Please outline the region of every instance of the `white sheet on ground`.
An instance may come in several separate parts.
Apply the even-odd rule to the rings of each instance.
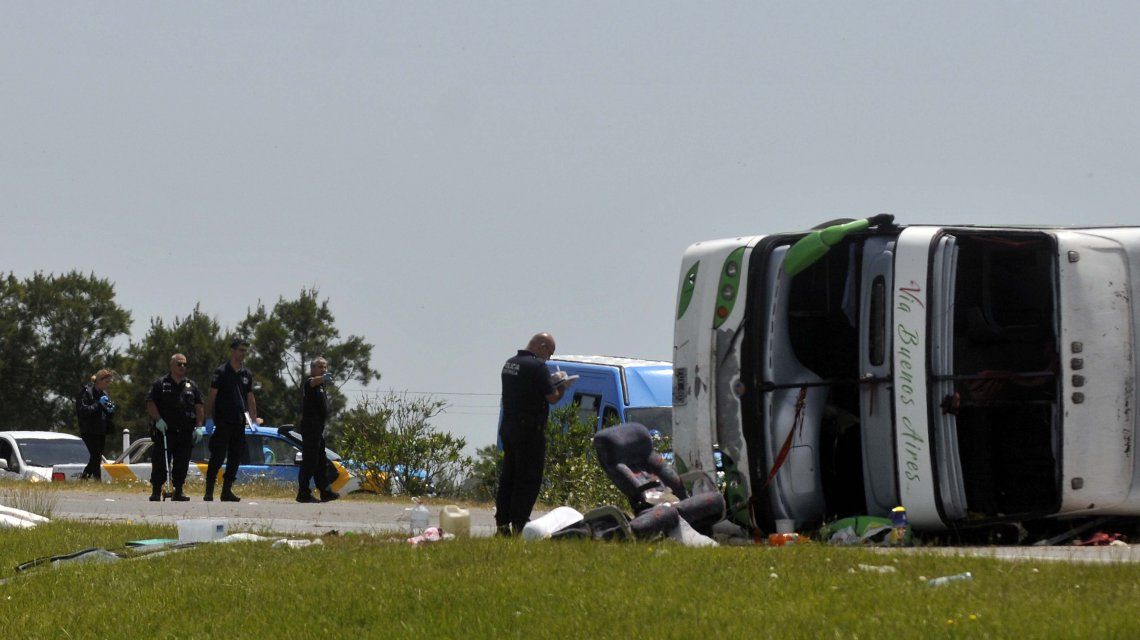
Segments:
[[[272,540],[277,540],[277,538],[271,538],[251,533],[239,532],[217,539],[211,541],[209,542],[216,543],[251,542],[267,541]]]
[[[689,523],[682,518],[677,526],[669,533],[668,537],[678,542],[687,547],[714,547],[719,545],[716,541],[698,532],[689,525]]]
[[[22,519],[15,516],[4,514],[0,514],[0,528],[32,528],[38,525],[37,523]]]
[[[0,505],[0,515],[10,516],[30,522],[34,524],[51,522],[48,518],[31,512],[11,507]]]
[[[560,506],[541,517],[526,524],[523,529],[521,537],[525,540],[549,539],[553,533],[567,526],[580,522],[584,519],[583,514],[568,506]]]

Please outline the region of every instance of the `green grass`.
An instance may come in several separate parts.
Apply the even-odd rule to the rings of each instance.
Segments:
[[[162,558],[128,560],[114,564],[33,569],[0,586],[1,627],[21,638],[311,637],[420,638],[582,638],[917,637],[1136,637],[1140,630],[1134,607],[1140,596],[1140,567],[1077,565],[876,554],[870,551],[810,545],[780,548],[746,547],[687,549],[668,544],[536,543],[496,539],[456,540],[416,549],[392,539],[353,536],[325,538],[325,546],[298,550],[275,549],[264,543],[206,545]],[[0,573],[9,578],[18,562],[93,546],[120,548],[129,539],[175,535],[171,527],[53,523],[34,530],[0,530]],[[919,579],[969,570],[975,579],[933,589]],[[858,563],[895,566],[896,573],[880,574],[859,571]]]

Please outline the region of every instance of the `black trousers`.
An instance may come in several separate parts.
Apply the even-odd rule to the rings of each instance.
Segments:
[[[298,477],[299,493],[305,493],[310,491],[310,481],[315,482],[315,487],[319,490],[327,490],[332,479],[327,477],[325,459],[325,440],[323,436],[323,425],[314,427],[302,425],[300,431],[302,438],[302,462]]]
[[[503,463],[496,500],[496,509],[495,518],[497,527],[501,530],[509,523],[515,535],[519,535],[529,518],[541,488],[546,452],[544,435],[539,433],[529,434],[522,437],[504,433],[502,437],[504,454]]]
[[[81,475],[82,478],[93,478],[101,481],[101,470],[102,458],[105,447],[106,439],[106,434],[95,434],[88,433],[80,435],[89,453],[89,460]]]
[[[152,468],[151,483],[155,490],[160,489],[167,479],[167,447],[168,445],[172,462],[170,473],[172,484],[176,492],[180,493],[186,479],[191,452],[193,445],[193,429],[168,427],[165,437],[165,446],[163,434],[154,429],[151,430],[152,445],[151,450]]]
[[[219,470],[225,462],[226,467],[223,477],[223,487],[228,488],[233,484],[242,460],[246,454],[245,433],[245,424],[216,425],[214,431],[209,440],[210,457],[207,469],[207,489],[212,490]]]

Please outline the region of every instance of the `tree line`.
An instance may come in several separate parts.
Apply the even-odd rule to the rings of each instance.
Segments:
[[[255,373],[259,414],[269,425],[296,422],[300,413],[300,385],[314,356],[326,357],[339,389],[329,395],[335,412],[346,406],[346,398],[339,388],[349,382],[365,385],[381,377],[371,366],[372,345],[359,335],[341,336],[326,298],[322,300],[316,287],[303,289],[295,299],[280,298],[271,307],[259,302],[234,328],[224,328],[197,303],[184,314],[170,319],[152,318],[142,338],[130,337],[131,313],[116,303],[113,283],[92,273],[73,271],[60,275],[38,273],[22,279],[11,273],[0,279],[0,430],[34,430],[77,431],[75,402],[82,385],[100,368],[112,369],[117,375],[108,392],[118,407],[115,415],[117,427],[130,429],[133,438],[147,434],[149,425],[144,402],[152,381],[169,373],[169,357],[176,352],[185,354],[190,365],[187,375],[207,393],[212,371],[229,356],[228,343],[233,336],[244,336],[253,343],[246,365]],[[123,336],[128,338],[126,349],[119,349]]]

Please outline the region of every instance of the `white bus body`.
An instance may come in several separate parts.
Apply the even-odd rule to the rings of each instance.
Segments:
[[[673,442],[678,470],[723,470],[731,519],[744,526],[771,530],[776,519],[793,519],[800,527],[854,514],[884,515],[901,503],[917,529],[937,530],[962,524],[1092,515],[1140,515],[1140,465],[1136,465],[1138,344],[1140,284],[1131,275],[1140,268],[1140,227],[1058,228],[894,225],[881,216],[840,238],[813,260],[791,267],[783,261],[801,237],[818,242],[819,234],[800,232],[702,242],[690,246],[683,257],[675,320]]]

